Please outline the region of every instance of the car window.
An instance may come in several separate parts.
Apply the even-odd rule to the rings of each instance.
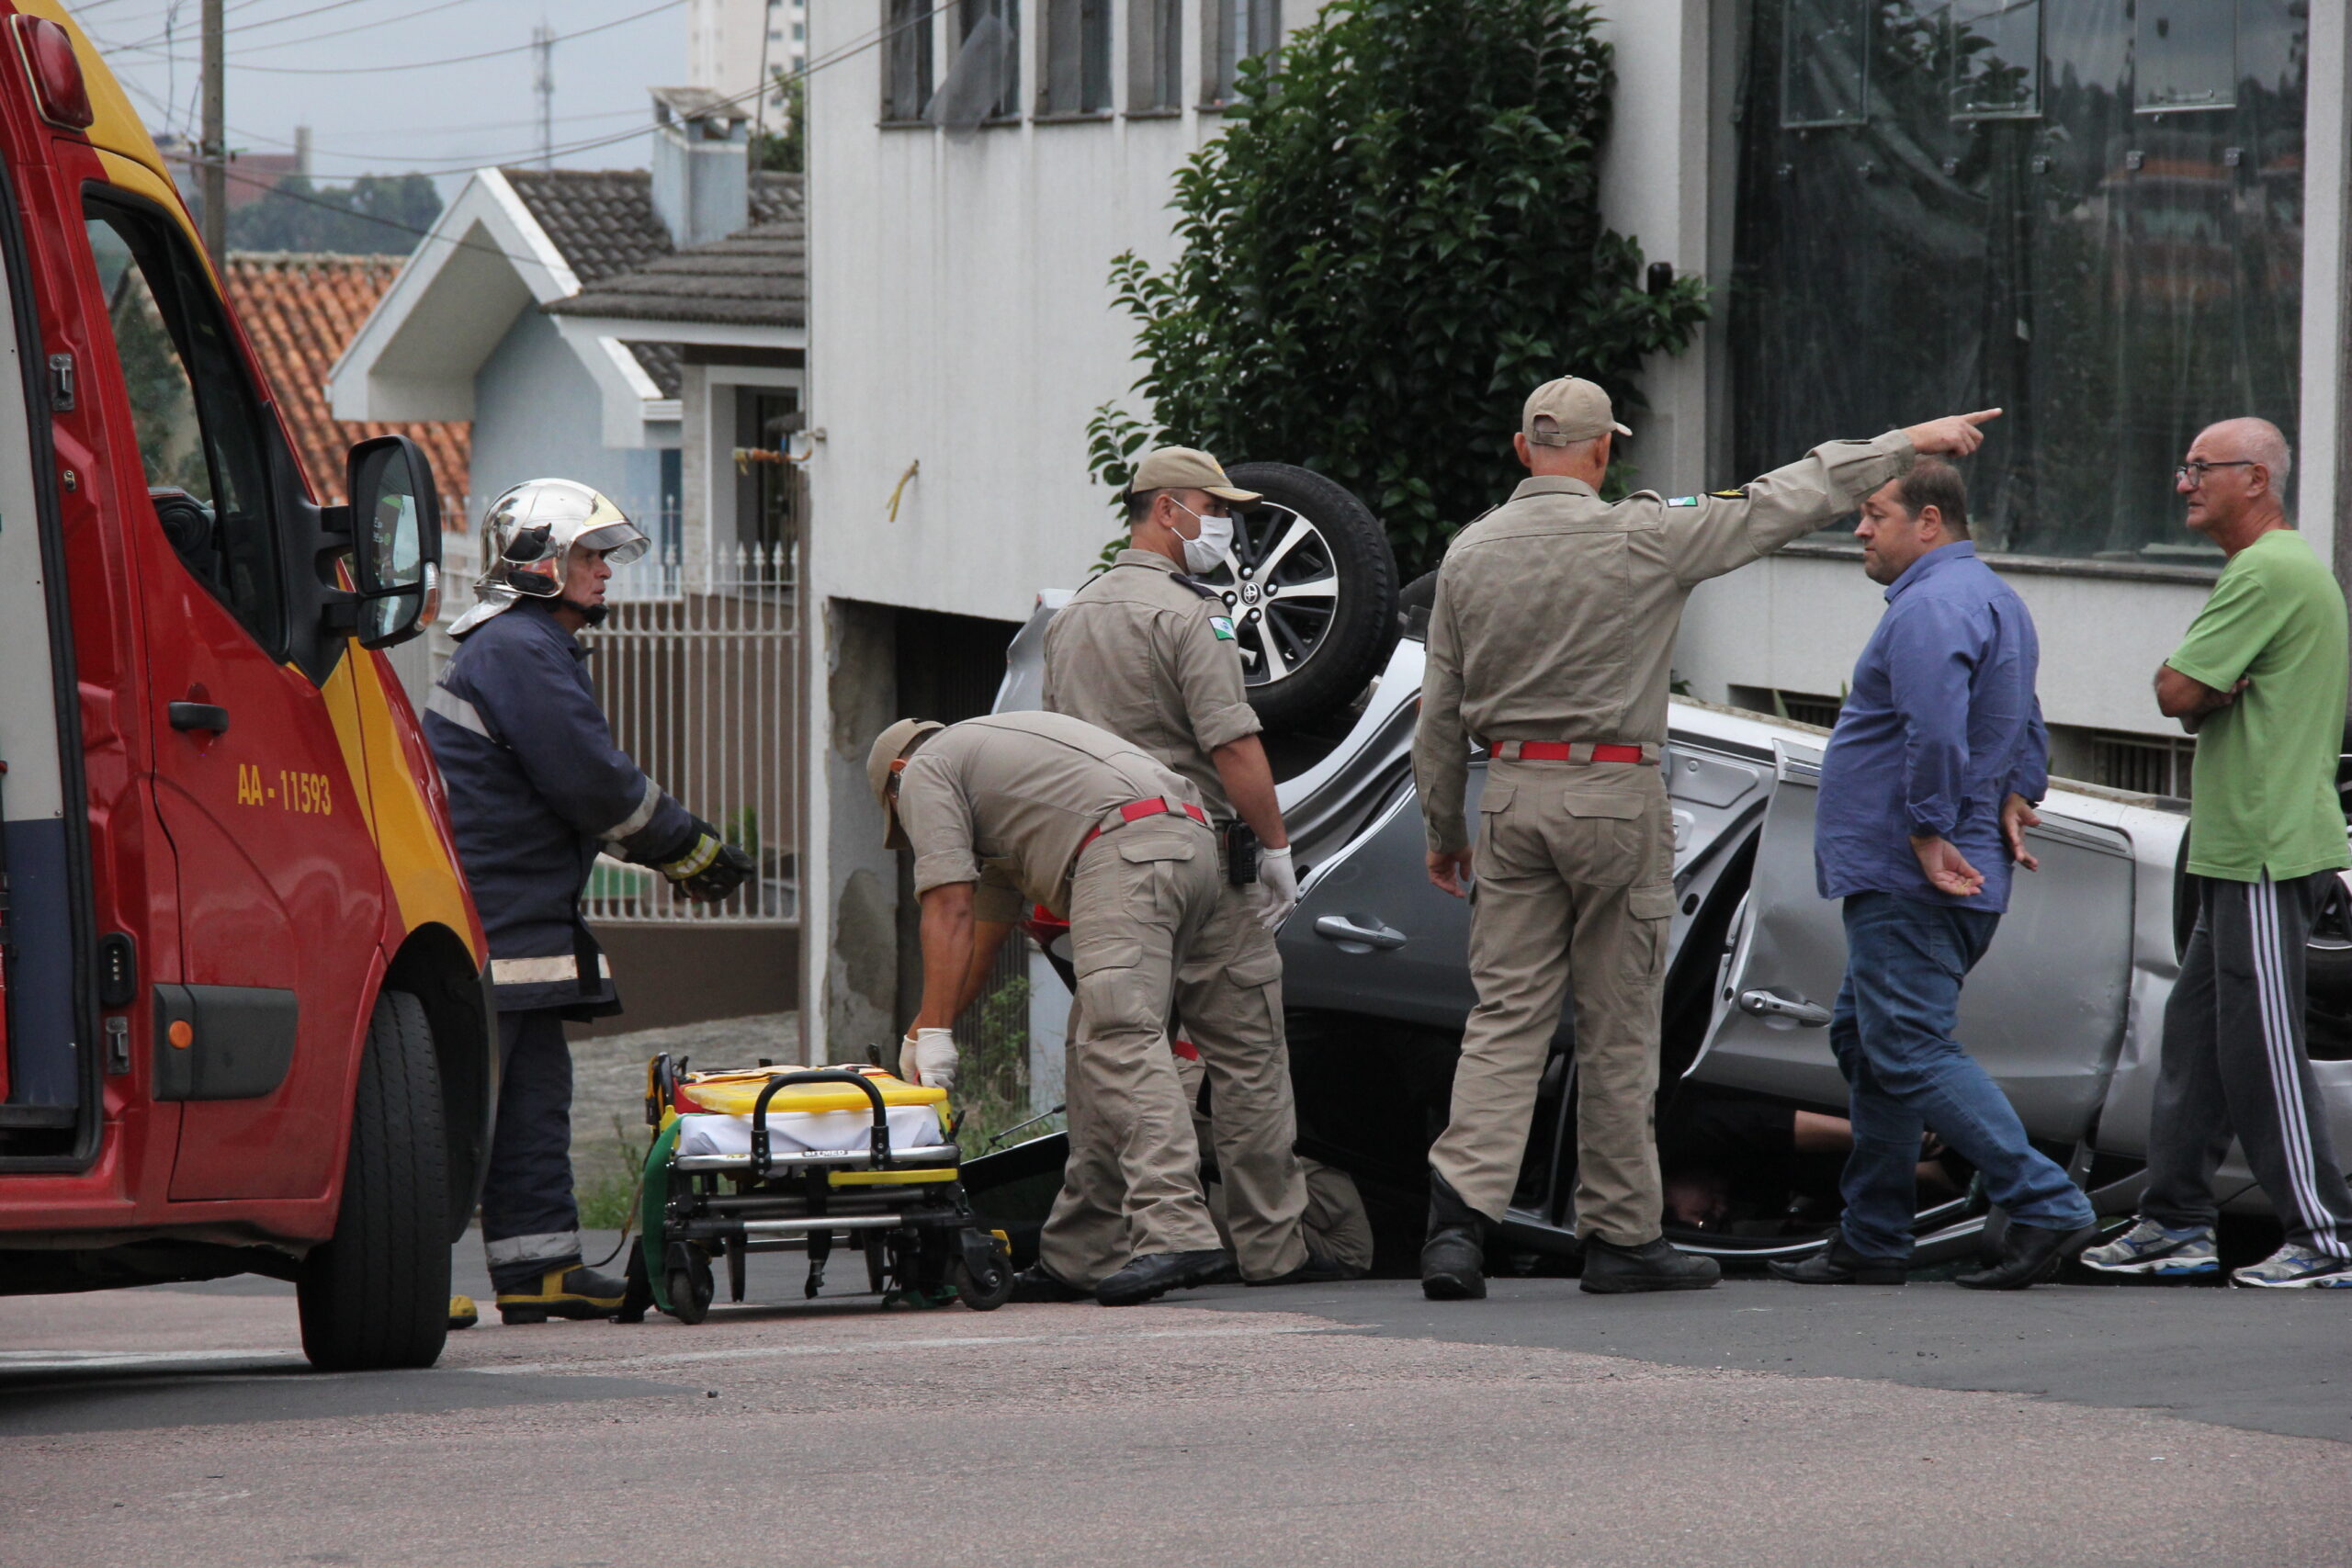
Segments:
[[[158,523],[186,566],[225,602],[266,650],[284,653],[284,595],[267,479],[267,448],[259,410],[217,301],[186,243],[162,215],[94,197],[85,201],[85,226],[117,346],[147,486]]]

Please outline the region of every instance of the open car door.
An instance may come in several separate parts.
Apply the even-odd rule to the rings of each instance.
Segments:
[[[2088,1133],[2122,1041],[2127,1021],[2133,909],[2133,866],[2129,840],[2109,828],[2070,818],[2045,805],[2042,826],[2028,834],[2041,871],[2015,874],[2010,908],[1988,953],[1966,982],[1959,1015],[1959,1040],[2006,1091],[2031,1137],[2045,1144],[2074,1145]],[[1821,756],[1783,744],[1776,748],[1777,784],[1766,815],[1747,901],[1734,926],[1707,1044],[1688,1076],[1693,1080],[1830,1108],[1844,1105],[1848,1093],[1830,1048],[1828,1024],[1846,964],[1840,906],[1817,895],[1812,852]]]

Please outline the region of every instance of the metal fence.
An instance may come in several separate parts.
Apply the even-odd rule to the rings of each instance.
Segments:
[[[584,911],[594,921],[775,926],[796,923],[799,914],[799,853],[803,832],[798,779],[798,702],[802,671],[796,564],[789,547],[729,545],[689,560],[674,546],[617,569],[607,589],[608,617],[583,638],[594,653],[589,667],[616,742],[664,789],[752,856],[758,874],[736,895],[718,904],[697,904],[682,897],[656,872],[604,855],[591,873]],[[472,605],[478,537],[452,533],[444,538],[445,606],[430,637],[430,675],[436,676],[456,649],[447,629]]]

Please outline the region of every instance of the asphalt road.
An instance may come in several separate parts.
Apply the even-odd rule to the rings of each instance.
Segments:
[[[1124,1313],[1082,1306],[883,1313],[857,1295],[799,1303],[796,1269],[755,1259],[752,1305],[719,1308],[706,1325],[485,1326],[456,1337],[433,1371],[327,1378],[302,1369],[290,1291],[261,1280],[0,1303],[0,1564],[499,1563],[503,1568],[668,1563],[1684,1564],[2341,1564],[2352,1561],[2350,1301],[2333,1295],[2061,1287],[1987,1299],[1939,1284],[1816,1292],[1751,1280],[1682,1298],[1590,1299],[1565,1280],[1498,1280],[1488,1302],[1434,1308],[1406,1280],[1270,1291],[1215,1290]],[[479,1287],[479,1248],[467,1247],[458,1267]]]

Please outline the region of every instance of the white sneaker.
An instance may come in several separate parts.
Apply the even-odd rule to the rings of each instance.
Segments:
[[[2213,1230],[2204,1226],[2183,1235],[2172,1233],[2156,1222],[2143,1219],[2123,1235],[2106,1244],[2079,1253],[2079,1261],[2092,1269],[2109,1273],[2146,1275],[2160,1279],[2181,1279],[2219,1273],[2220,1268]]]
[[[2246,1286],[2279,1289],[2324,1288],[2352,1288],[2352,1259],[2331,1258],[2299,1244],[2288,1244],[2261,1262],[2233,1270],[2232,1283]]]

